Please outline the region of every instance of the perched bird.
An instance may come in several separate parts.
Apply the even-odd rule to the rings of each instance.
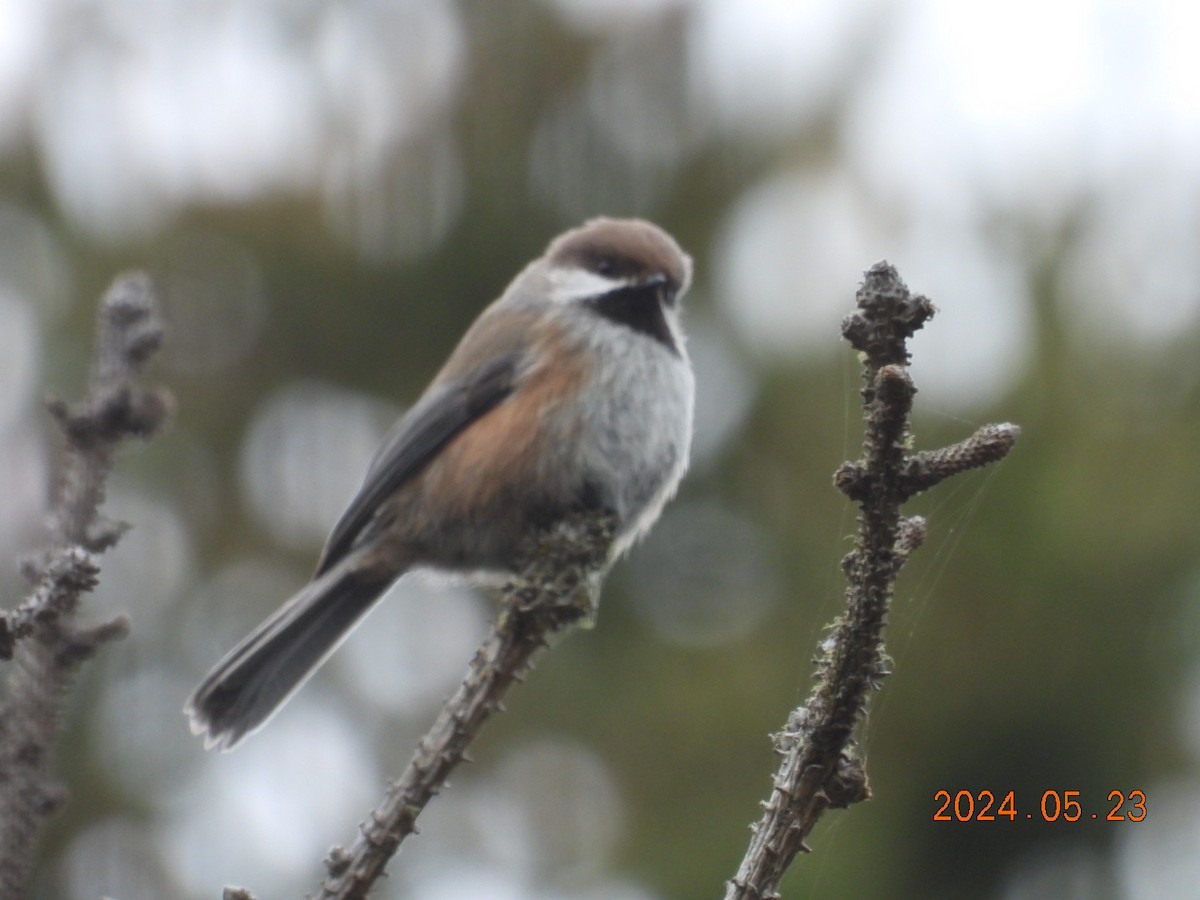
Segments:
[[[617,517],[612,560],[648,530],[679,485],[688,463],[693,417],[694,379],[679,322],[679,300],[691,281],[691,260],[668,234],[648,221],[597,217],[555,238],[477,318],[419,400],[393,428],[372,459],[360,489],[331,532],[311,581],[229,652],[196,688],[185,708],[194,733],[206,735],[206,745],[229,749],[265,721],[298,689],[400,575],[418,566],[471,575],[512,571],[521,540],[575,510],[602,509]]]

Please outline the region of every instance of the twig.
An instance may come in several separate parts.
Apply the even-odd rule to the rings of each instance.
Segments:
[[[843,808],[871,796],[866,773],[856,751],[853,732],[864,710],[869,689],[878,687],[890,670],[882,637],[896,577],[907,558],[925,539],[925,520],[901,517],[900,506],[907,498],[953,475],[1003,458],[1015,444],[1020,428],[1010,424],[984,426],[964,442],[940,450],[909,454],[909,415],[916,389],[909,376],[907,341],[936,311],[925,297],[911,295],[893,267],[881,262],[870,268],[857,295],[858,311],[842,321],[842,335],[864,356],[863,402],[865,429],[862,460],[844,463],[834,475],[835,485],[861,506],[855,547],[842,562],[848,581],[846,610],[821,645],[814,688],[804,705],[794,710],[775,744],[782,761],[738,872],[727,884],[726,900],[770,900],[777,897],[779,883],[823,812],[829,808]]]
[[[502,709],[501,700],[510,686],[529,672],[533,655],[555,636],[594,616],[601,579],[608,565],[615,520],[606,513],[586,513],[567,520],[532,541],[520,573],[501,588],[502,608],[493,629],[475,654],[465,678],[420,742],[400,780],[390,784],[383,800],[360,827],[360,835],[350,850],[335,846],[325,862],[328,874],[318,895],[325,900],[365,897],[403,841],[416,831],[416,819],[427,803],[444,785],[489,716]]]
[[[66,448],[57,495],[50,517],[47,547],[37,559],[22,566],[35,588],[16,609],[0,615],[0,659],[13,660],[6,699],[0,710],[0,899],[26,897],[36,842],[42,824],[66,799],[66,789],[50,774],[53,751],[59,728],[61,707],[79,666],[103,644],[126,635],[129,625],[124,616],[85,627],[74,618],[82,595],[96,585],[99,555],[117,541],[127,526],[104,519],[98,512],[117,445],[132,437],[149,437],[163,425],[169,413],[170,398],[163,390],[142,388],[135,380],[161,342],[163,331],[150,281],[146,275],[133,272],[117,279],[104,297],[99,316],[95,354],[86,398],[76,406],[52,400],[48,407],[65,434]]]

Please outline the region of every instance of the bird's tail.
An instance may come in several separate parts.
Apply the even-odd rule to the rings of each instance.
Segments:
[[[206,747],[218,746],[225,751],[266,722],[328,657],[394,580],[395,570],[384,576],[363,569],[353,555],[308,584],[245,638],[216,665],[191,695],[184,709],[194,733],[204,735]]]

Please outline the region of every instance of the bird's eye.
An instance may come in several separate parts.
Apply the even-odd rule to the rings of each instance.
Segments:
[[[599,275],[610,276],[616,274],[618,267],[616,259],[610,256],[604,256],[597,259],[595,263],[595,270]]]

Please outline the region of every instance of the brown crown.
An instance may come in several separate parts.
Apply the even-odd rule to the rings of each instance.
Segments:
[[[556,238],[547,249],[546,256],[552,264],[562,266],[577,266],[607,277],[638,281],[664,274],[677,292],[681,292],[690,281],[691,261],[671,236],[654,224],[640,219],[618,219],[601,217],[592,219]]]

